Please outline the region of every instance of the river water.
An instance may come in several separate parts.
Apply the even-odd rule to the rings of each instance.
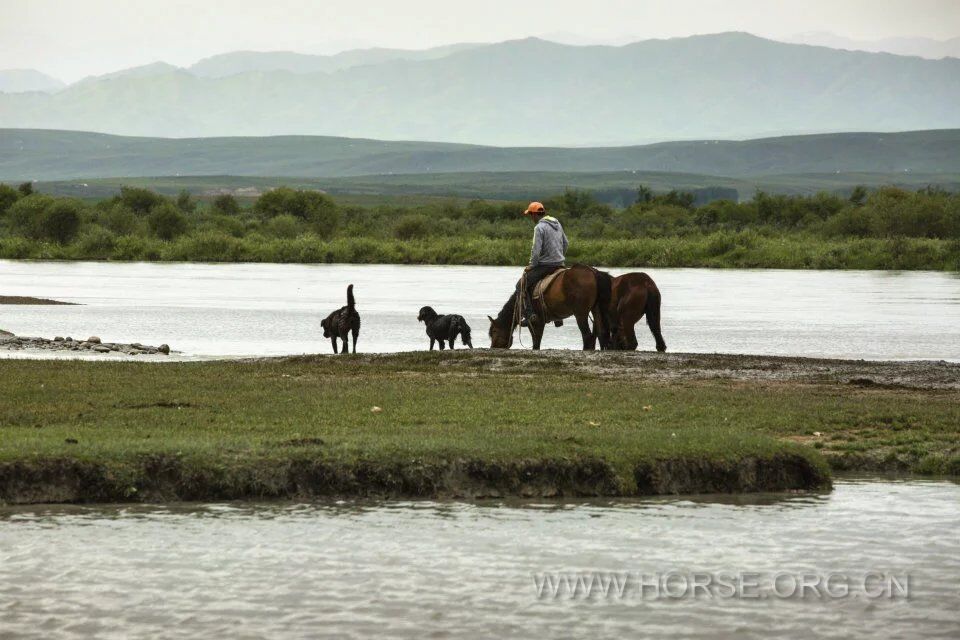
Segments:
[[[0,508],[0,637],[50,638],[101,637],[543,637],[712,637],[957,638],[960,634],[960,484],[932,481],[845,481],[838,482],[833,493],[566,503],[453,503],[229,504],[150,506],[41,506]],[[544,577],[627,575],[624,592],[585,595],[536,587]],[[725,573],[733,574],[744,588],[693,592],[682,581]],[[643,591],[630,586],[633,574],[647,582]],[[802,578],[810,586],[801,593],[796,586]],[[813,587],[818,576],[830,587]]]
[[[517,268],[489,267],[366,265],[182,264],[0,261],[0,295],[22,295],[76,302],[83,306],[0,306],[0,328],[25,336],[85,338],[94,334],[109,342],[166,343],[188,358],[330,352],[329,341],[324,340],[318,323],[328,312],[345,303],[345,286],[353,282],[363,323],[359,344],[360,352],[420,350],[429,345],[416,316],[421,305],[433,305],[439,312],[464,314],[473,329],[475,346],[488,346],[486,314],[496,315],[520,274]],[[649,269],[663,294],[663,333],[670,351],[881,359],[928,359],[960,361],[960,275],[936,272],[864,272],[757,270]],[[572,320],[561,329],[547,328],[543,348],[579,348],[581,338]],[[653,350],[653,340],[643,326],[638,328],[641,349]]]

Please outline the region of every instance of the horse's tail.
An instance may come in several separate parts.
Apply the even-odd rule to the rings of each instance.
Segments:
[[[350,311],[355,311],[355,299],[353,293],[353,286],[354,285],[350,284],[347,289],[347,306]]]
[[[667,347],[662,336],[660,323],[661,295],[655,284],[651,280],[647,292],[647,296],[645,309],[646,321],[650,330],[656,341],[656,348],[658,352],[662,352],[666,351]]]
[[[610,308],[612,293],[612,277],[610,273],[594,269],[595,279],[596,279],[598,316],[594,318],[594,332],[599,341],[601,349],[606,349],[610,347],[611,324],[610,312]]]

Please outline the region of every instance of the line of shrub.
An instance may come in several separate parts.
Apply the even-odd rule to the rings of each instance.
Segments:
[[[0,258],[150,261],[460,264],[517,265],[527,260],[531,223],[518,215],[523,203],[455,202],[408,208],[387,207],[365,208],[341,206],[324,193],[280,188],[266,193],[245,209],[229,194],[203,204],[185,192],[172,199],[145,189],[125,188],[115,197],[92,204],[34,193],[29,182],[18,189],[0,184]],[[824,268],[829,269],[960,269],[960,196],[932,188],[914,192],[888,187],[869,194],[858,188],[849,199],[824,193],[808,197],[773,196],[760,192],[749,202],[716,201],[696,208],[690,195],[676,192],[656,195],[641,187],[635,205],[617,210],[597,202],[588,192],[568,191],[546,202],[549,211],[560,217],[571,240],[571,260],[611,266]]]

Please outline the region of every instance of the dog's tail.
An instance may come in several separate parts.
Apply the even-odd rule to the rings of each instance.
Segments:
[[[353,286],[354,285],[350,284],[347,289],[347,306],[350,311],[355,311],[355,299],[353,293]]]
[[[460,332],[461,338],[462,343],[472,349],[473,348],[471,336],[471,328],[462,317],[458,319],[458,327]]]

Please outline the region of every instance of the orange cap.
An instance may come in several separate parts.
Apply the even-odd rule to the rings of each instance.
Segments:
[[[541,214],[545,212],[545,208],[543,204],[539,202],[534,201],[529,204],[527,208],[523,213],[523,215]]]

